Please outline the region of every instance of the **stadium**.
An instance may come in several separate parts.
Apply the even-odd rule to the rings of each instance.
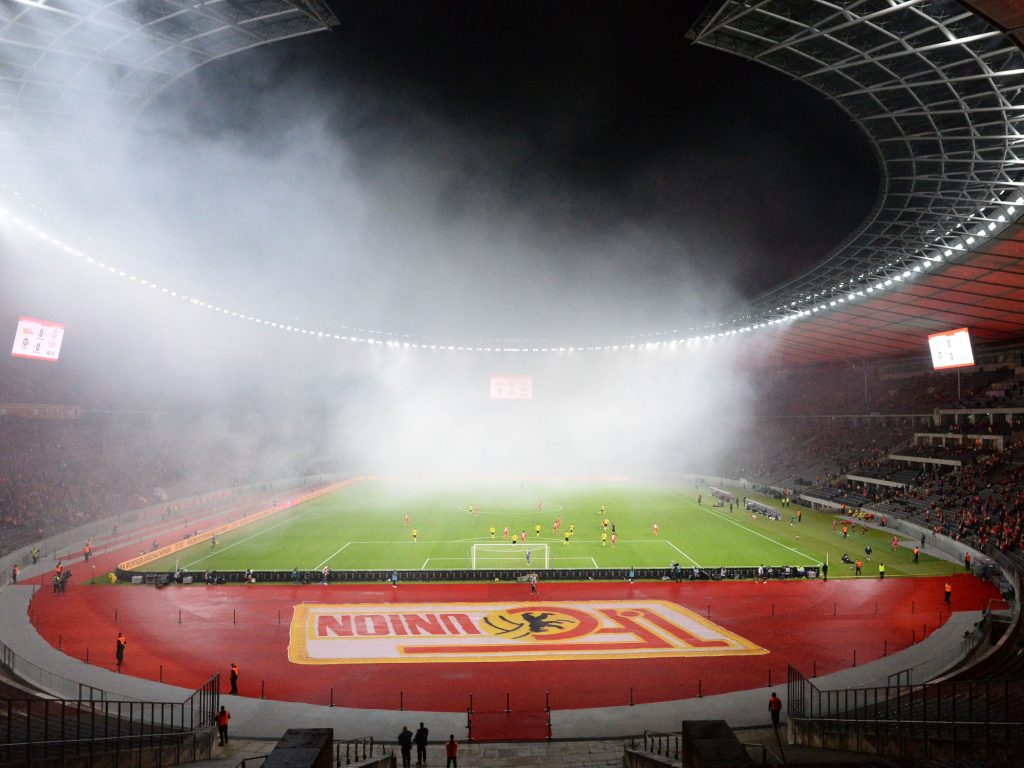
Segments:
[[[0,6],[0,306],[13,351],[0,364],[0,766],[408,764],[414,731],[429,764],[454,756],[473,765],[1007,764],[1024,741],[1024,642],[1019,599],[1024,547],[1024,12],[1017,0],[727,0],[643,4],[426,2],[9,0]]]

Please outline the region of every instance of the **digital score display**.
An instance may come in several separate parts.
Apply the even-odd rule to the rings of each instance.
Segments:
[[[533,381],[531,376],[525,376],[492,375],[490,379],[490,397],[494,400],[529,400],[533,398]]]
[[[25,316],[20,316],[11,356],[56,362],[58,359],[64,332],[63,324],[38,319]]]
[[[974,365],[974,358],[967,327],[929,335],[928,339],[933,365],[936,370]]]

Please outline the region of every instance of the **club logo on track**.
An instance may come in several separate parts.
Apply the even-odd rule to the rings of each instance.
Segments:
[[[515,608],[501,611],[495,611],[483,618],[481,629],[485,632],[508,639],[534,639],[547,640],[555,638],[562,639],[579,634],[578,630],[583,626],[592,631],[590,625],[595,624],[593,617],[580,611],[556,610],[538,610],[530,608]]]
[[[296,606],[290,628],[289,661],[302,664],[465,662],[538,660],[603,659],[764,654],[768,651],[683,607],[663,600],[616,601],[550,602],[520,606],[489,603],[393,604],[303,604]]]

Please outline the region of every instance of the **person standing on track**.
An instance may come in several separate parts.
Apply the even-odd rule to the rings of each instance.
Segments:
[[[947,606],[951,605],[951,600],[952,586],[950,582],[946,582],[944,586],[944,601]]]
[[[230,695],[238,695],[238,690],[237,686],[239,675],[239,668],[236,663],[232,662],[230,666]]]
[[[119,631],[116,640],[116,662],[119,671],[124,661],[124,654],[127,641],[126,637],[123,632]]]

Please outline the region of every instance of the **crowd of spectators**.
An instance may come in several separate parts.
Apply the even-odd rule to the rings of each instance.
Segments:
[[[810,368],[777,371],[767,375],[762,384],[767,414],[793,416],[855,415],[870,413],[879,414],[928,414],[939,408],[981,408],[993,406],[1008,407],[1024,403],[1024,382],[1007,371],[980,371],[961,374],[959,380],[954,372],[929,372],[901,378],[885,378],[881,367],[863,367],[837,363]]]
[[[911,421],[903,419],[855,421],[844,420],[767,420],[757,434],[734,453],[723,474],[764,484],[783,485],[787,487],[828,484],[863,464],[884,458],[894,445],[908,443],[915,428]]]
[[[165,496],[162,488],[173,487],[180,478],[180,469],[129,438],[126,432],[115,425],[98,423],[94,420],[56,420],[4,417],[0,421],[0,553],[59,531],[159,501]]]
[[[989,454],[961,467],[946,471],[936,470],[922,474],[919,483],[889,490],[881,508],[894,514],[912,519],[938,533],[983,549],[990,543],[1003,551],[1024,549],[1024,464],[1020,463],[1019,444],[1004,451]]]
[[[959,398],[956,376],[933,374],[883,381],[855,366],[828,366],[813,377],[807,370],[779,373],[769,385],[771,393],[760,419],[761,425],[748,442],[729,458],[721,473],[765,486],[783,487],[818,499],[891,516],[906,517],[936,532],[978,547],[994,546],[1004,551],[1024,550],[1024,442],[1011,442],[1024,427],[1024,416],[966,417],[939,427],[920,417],[938,409],[1024,407],[1024,381],[1007,371],[979,372],[961,376]],[[943,444],[914,444],[914,432],[956,435],[1000,435],[1006,440],[1004,450],[997,450],[995,442],[965,440]],[[958,461],[959,466],[896,460],[893,455]],[[918,418],[879,418],[886,414],[919,414]],[[844,413],[861,418],[840,418]]]
[[[32,543],[55,533],[150,505],[206,491],[291,475],[322,473],[328,468],[307,462],[300,467],[261,463],[259,440],[250,433],[246,439],[231,436],[231,430],[218,423],[214,430],[207,419],[155,414],[121,413],[84,413],[81,418],[57,419],[0,416],[0,554]],[[278,436],[270,427],[263,434],[270,443]]]

